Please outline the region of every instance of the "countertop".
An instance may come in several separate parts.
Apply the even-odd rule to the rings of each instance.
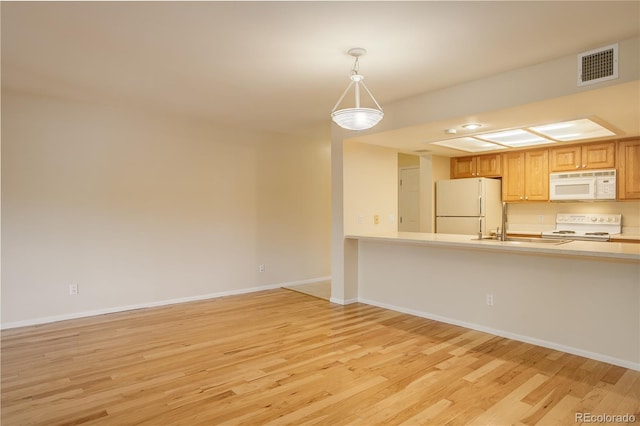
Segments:
[[[613,234],[615,235],[611,235],[611,239],[615,241],[616,240],[624,240],[637,243],[640,242],[640,236],[638,235],[633,235],[617,234]]]
[[[431,233],[391,232],[382,234],[354,235],[348,235],[344,238],[369,241],[392,242],[437,246],[465,249],[474,249],[501,252],[509,252],[523,254],[528,253],[532,254],[593,258],[603,260],[640,262],[640,244],[619,242],[602,242],[572,241],[560,244],[555,244],[524,242],[485,240],[477,240],[475,236],[471,235],[437,234]]]

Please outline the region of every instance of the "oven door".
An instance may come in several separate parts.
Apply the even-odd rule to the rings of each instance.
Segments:
[[[596,199],[596,177],[565,178],[552,178],[550,180],[550,200],[592,200]]]

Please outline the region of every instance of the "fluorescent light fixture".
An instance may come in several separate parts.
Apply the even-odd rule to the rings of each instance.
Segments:
[[[450,139],[441,141],[431,142],[431,144],[468,152],[479,152],[506,149],[507,147],[469,137],[460,138]]]
[[[513,129],[515,130],[510,130],[484,134],[476,135],[474,137],[510,147],[519,147],[553,143],[554,141],[521,129]]]
[[[528,128],[535,132],[560,141],[571,141],[589,139],[614,135],[616,134],[595,122],[589,119],[579,119],[575,120],[532,127]]]
[[[534,127],[530,127],[530,129],[535,130],[533,131],[546,132],[555,131],[568,128],[573,126],[573,124],[569,122],[561,122],[559,123],[554,123],[546,125],[538,126]]]

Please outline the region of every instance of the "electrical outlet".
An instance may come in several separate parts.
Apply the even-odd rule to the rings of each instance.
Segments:
[[[265,266],[266,265],[262,264],[260,265],[259,266],[259,272],[261,273],[265,272]]]
[[[70,284],[69,287],[69,295],[76,295],[79,293],[78,289],[78,285],[76,284]]]
[[[543,223],[544,221],[544,215],[538,215],[538,223]]]
[[[374,224],[378,225],[379,223],[379,215],[374,215]]]
[[[493,306],[494,304],[494,296],[491,294],[487,294],[486,297],[486,304],[489,306]]]

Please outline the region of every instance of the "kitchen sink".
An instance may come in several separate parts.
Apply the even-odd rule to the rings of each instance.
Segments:
[[[538,238],[516,237],[507,237],[505,242],[518,243],[527,243],[546,244],[557,245],[567,243],[572,240],[559,239],[549,238]],[[501,240],[494,236],[490,237],[484,237],[480,240],[485,241],[493,241],[500,242]],[[477,237],[472,240],[479,240]]]

